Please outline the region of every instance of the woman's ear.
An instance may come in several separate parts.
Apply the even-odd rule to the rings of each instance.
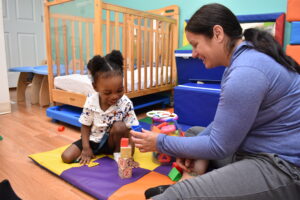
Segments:
[[[215,38],[217,42],[222,42],[224,39],[224,31],[222,26],[218,25],[214,25],[213,30],[214,38]]]

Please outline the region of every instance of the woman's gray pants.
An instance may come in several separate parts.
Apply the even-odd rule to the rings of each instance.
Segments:
[[[213,165],[219,167],[216,169],[199,176],[179,182],[171,186],[163,193],[152,198],[155,200],[176,200],[178,199],[193,200],[199,199],[204,200],[300,200],[300,168],[297,167],[279,158],[277,155],[264,153],[256,154],[245,154],[237,153],[228,159],[220,161],[211,161]],[[190,136],[195,135],[195,132],[200,133],[199,129],[194,128],[191,130],[187,131],[187,135]]]

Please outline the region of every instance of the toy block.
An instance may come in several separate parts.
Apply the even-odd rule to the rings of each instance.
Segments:
[[[142,127],[139,125],[135,125],[137,126],[131,126],[131,129],[137,132],[142,132]]]
[[[132,159],[134,158],[122,158],[120,157],[118,161],[118,173],[120,177],[120,178],[124,179],[122,178],[130,178],[132,175],[132,168],[136,168],[139,167],[139,164]]]
[[[120,150],[120,157],[123,158],[131,158],[132,156],[132,149],[130,145],[129,144],[129,139],[127,138],[123,138],[121,139]]]
[[[169,178],[173,181],[179,181],[181,179],[182,175],[175,167],[173,168],[172,168],[168,175]]]
[[[122,179],[127,178],[131,178],[132,176],[132,168],[130,167],[125,167],[127,168],[122,168],[124,169],[120,168],[118,169],[118,173],[120,178]]]
[[[160,153],[158,156],[157,160],[161,163],[169,163],[171,161],[171,157],[170,156],[166,154]]]

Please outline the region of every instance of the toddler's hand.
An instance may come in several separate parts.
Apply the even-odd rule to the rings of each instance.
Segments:
[[[91,159],[95,157],[93,153],[91,148],[86,148],[88,149],[83,149],[79,158],[80,160],[80,164],[86,165],[84,164],[89,164]]]

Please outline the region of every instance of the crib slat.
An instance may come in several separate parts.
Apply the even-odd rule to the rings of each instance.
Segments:
[[[169,58],[170,60],[169,53],[172,51],[169,49],[170,33],[169,35],[170,31],[170,25],[171,24],[167,23],[166,28],[166,46],[165,44],[166,51],[165,49],[166,53],[166,59],[165,63],[166,69],[165,80],[164,84],[168,84],[169,70]]]
[[[160,70],[161,68],[160,75],[160,85],[164,85],[163,79],[164,77],[163,75],[165,63],[165,39],[166,41],[165,32],[165,24],[163,21],[161,24],[161,66]]]
[[[72,35],[71,33],[72,43],[72,59],[71,63],[72,61],[73,74],[74,74],[76,70],[75,59],[76,61],[76,56],[75,41],[75,34],[74,21],[72,21],[71,23],[71,27]]]
[[[68,59],[68,50],[67,35],[67,27],[66,22],[67,21],[63,20],[63,37],[64,49],[64,53],[65,63],[64,61],[65,67],[65,72],[68,76],[69,72],[68,63],[69,62]]]
[[[120,38],[119,34],[120,36],[119,29],[119,13],[117,12],[115,12],[115,26],[116,32],[115,36],[116,40],[115,39],[116,43],[116,47],[114,47],[118,50],[120,50]]]
[[[137,47],[137,62],[138,78],[138,91],[141,90],[141,53],[142,49],[141,46],[142,42],[141,37],[141,19],[139,16],[137,19],[138,30],[137,28],[137,39],[136,43]]]
[[[106,53],[107,55],[110,51],[110,12],[108,9],[106,12],[106,41],[105,39],[106,43]]]
[[[150,44],[150,53],[149,57],[150,63],[149,61],[150,69],[150,84],[149,88],[151,88],[153,84],[153,35],[155,34],[153,30],[153,19],[150,19],[150,34],[149,32],[150,36],[149,42]]]
[[[143,45],[144,49],[144,60],[143,58],[144,62],[144,90],[147,89],[148,78],[147,78],[148,62],[148,48],[147,48],[149,44],[148,37],[148,19],[146,18],[144,18],[144,41]]]
[[[130,39],[130,44],[131,48],[130,51],[131,49],[130,62],[130,66],[129,66],[131,73],[131,92],[134,92],[134,48],[135,44],[134,31],[134,19],[132,15],[130,15],[130,19],[129,21],[130,27],[129,25],[130,31],[129,37]]]
[[[54,23],[55,39],[55,46],[56,58],[57,74],[59,77],[60,73],[60,58],[59,51],[60,53],[59,42],[58,27],[58,20],[56,19],[54,19]]]
[[[111,42],[110,51],[109,54],[114,48],[115,50],[115,28],[114,24],[110,23],[111,33]]]
[[[173,79],[176,80],[176,77],[173,76],[176,76],[176,68],[174,52],[175,48],[174,50],[174,39],[171,38],[173,37],[169,37],[170,39],[170,45],[169,49],[171,50],[171,57],[169,61],[169,65],[172,66],[170,74],[171,74],[170,79],[170,84],[175,86],[176,82],[173,83]],[[177,27],[172,24],[170,24],[170,35],[173,36],[174,34],[174,28]]]
[[[155,80],[156,80],[155,86],[158,87],[158,69],[160,65],[159,64],[159,44],[160,40],[159,38],[160,36],[158,28],[159,30],[159,21],[156,20],[156,28],[155,32],[156,30],[155,39],[155,60],[156,72],[156,76]]]
[[[86,23],[86,61],[87,63],[90,59],[90,40],[89,27],[89,23]]]
[[[103,44],[102,29],[103,19],[102,21],[103,15],[102,17],[103,13],[102,11],[104,3],[101,1],[94,1],[94,54],[101,55],[103,54]]]
[[[79,22],[78,28],[79,30],[79,41],[80,57],[79,65],[80,69],[80,74],[84,74],[84,69],[83,54],[83,48],[82,33],[82,22]]]
[[[128,40],[126,39],[127,37],[127,30],[128,32],[127,23],[128,16],[129,15],[125,14],[123,16],[123,23],[124,25],[122,31],[122,37],[123,35],[122,42],[122,52],[124,60],[123,70],[124,76],[124,92],[127,93],[127,70],[128,66],[127,61],[127,46]]]

